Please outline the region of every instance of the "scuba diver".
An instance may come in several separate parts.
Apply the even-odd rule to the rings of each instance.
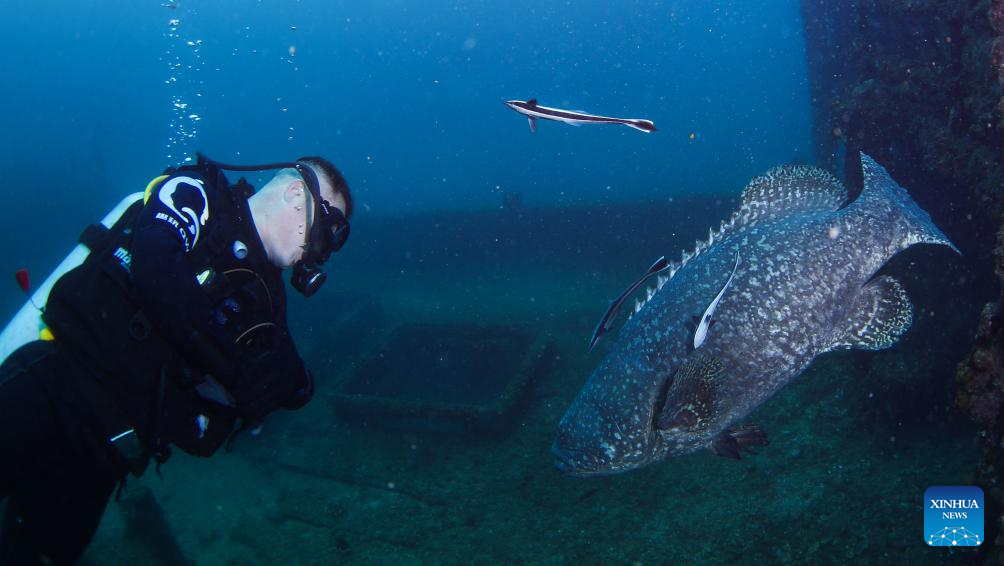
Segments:
[[[153,458],[158,468],[169,457],[172,444],[187,453],[208,457],[226,443],[228,451],[239,432],[257,428],[273,410],[302,408],[313,396],[313,380],[293,344],[287,325],[283,270],[292,269],[291,286],[306,297],[314,294],[327,278],[320,266],[346,243],[353,206],[349,188],[341,173],[326,159],[315,157],[259,166],[224,165],[199,155],[196,164],[170,170],[150,183],[145,194],[109,228],[97,223],[84,231],[79,240],[91,250],[84,262],[62,276],[53,287],[41,317],[46,326],[40,339],[19,347],[0,366],[0,498],[7,503],[0,529],[0,564],[69,564],[78,560],[94,535],[111,494],[130,473],[139,477]],[[279,170],[258,192],[243,177],[232,185],[222,171],[261,171]]]

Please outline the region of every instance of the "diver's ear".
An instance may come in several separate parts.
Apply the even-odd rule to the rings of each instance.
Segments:
[[[283,202],[296,204],[298,200],[302,200],[305,199],[305,185],[303,181],[299,179],[295,179],[290,181],[283,190]]]

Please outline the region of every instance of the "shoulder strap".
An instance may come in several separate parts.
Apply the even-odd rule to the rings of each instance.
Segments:
[[[78,242],[86,246],[92,253],[96,253],[110,245],[114,234],[124,233],[130,230],[134,224],[144,203],[141,201],[137,201],[124,211],[110,229],[101,223],[96,223],[86,226],[78,237]]]

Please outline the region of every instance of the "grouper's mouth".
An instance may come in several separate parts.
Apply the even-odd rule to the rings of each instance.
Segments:
[[[552,445],[550,450],[555,459],[554,464],[556,469],[563,474],[568,475],[576,475],[579,470],[574,461],[575,456],[574,451],[561,448],[556,441]]]
[[[556,441],[551,448],[551,452],[555,459],[554,462],[555,468],[564,475],[575,477],[584,477],[600,475],[605,475],[600,471],[584,467],[581,464],[583,451],[573,449],[561,448]]]
[[[575,477],[595,477],[615,475],[640,467],[641,462],[622,463],[618,465],[610,463],[604,463],[603,467],[583,465],[583,461],[589,458],[582,458],[586,451],[560,447],[556,441],[551,447],[551,451],[555,459],[554,464],[556,469],[564,475]]]

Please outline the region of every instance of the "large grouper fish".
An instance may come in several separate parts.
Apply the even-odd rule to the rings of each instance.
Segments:
[[[742,193],[739,210],[679,262],[652,267],[658,280],[620,331],[616,341],[561,420],[552,449],[559,470],[574,476],[606,475],[623,472],[703,448],[731,458],[767,442],[765,434],[742,420],[805,370],[819,354],[844,349],[878,350],[892,347],[912,323],[912,306],[901,284],[890,276],[874,274],[896,253],[918,243],[940,244],[958,250],[880,164],[862,153],[863,191],[851,204],[844,184],[822,169],[798,165],[779,166],[752,180]],[[713,310],[713,323],[696,337],[695,322]]]

